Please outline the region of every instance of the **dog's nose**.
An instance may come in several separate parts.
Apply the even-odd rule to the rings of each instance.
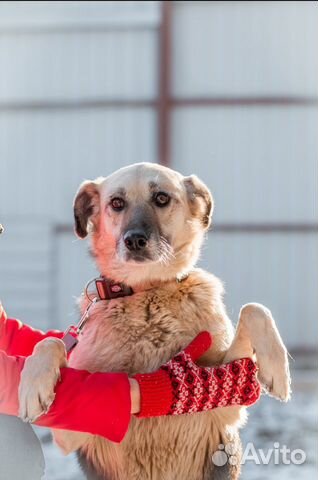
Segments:
[[[137,230],[129,230],[125,233],[124,238],[124,243],[128,250],[132,251],[136,251],[144,249],[147,245],[148,241],[148,239],[146,235],[143,231]]]

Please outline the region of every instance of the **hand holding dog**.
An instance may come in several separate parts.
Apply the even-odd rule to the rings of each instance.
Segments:
[[[258,366],[249,358],[242,358],[221,366],[206,368],[200,367],[195,363],[212,345],[212,336],[206,331],[200,333],[190,344],[186,349],[181,352],[155,372],[147,374],[140,374],[133,376],[139,384],[140,392],[140,408],[139,417],[147,417],[163,415],[178,415],[211,410],[218,407],[235,405],[246,406],[254,404],[260,398],[261,387],[257,379]]]

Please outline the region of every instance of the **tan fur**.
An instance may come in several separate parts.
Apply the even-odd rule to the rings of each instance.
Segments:
[[[259,304],[248,305],[241,312],[238,330],[233,343],[234,332],[225,310],[222,298],[223,290],[221,282],[215,276],[193,267],[198,257],[204,233],[210,222],[214,202],[206,186],[196,177],[185,177],[167,168],[149,164],[140,164],[120,170],[106,179],[87,184],[94,193],[91,197],[83,195],[83,186],[75,199],[76,221],[82,237],[90,229],[92,236],[92,249],[101,273],[119,281],[125,281],[137,291],[133,296],[95,304],[81,340],[71,356],[69,364],[73,367],[93,371],[123,371],[130,374],[154,371],[189,343],[198,332],[208,329],[213,335],[213,346],[201,360],[203,365],[213,365],[240,357],[256,355],[266,372],[261,377],[275,395],[285,399],[289,397],[289,383],[287,354],[269,311]],[[60,431],[55,432],[55,439],[66,453],[78,449],[104,478],[116,480],[203,480],[215,478],[211,458],[220,443],[237,442],[237,429],[246,420],[245,408],[228,407],[193,415],[147,419],[132,418],[128,433],[121,444],[115,444],[100,437]],[[149,243],[153,261],[141,263],[125,261],[125,250],[121,241],[123,229],[141,207],[145,216],[160,227],[161,234],[169,239],[169,248],[161,260],[155,241]],[[160,184],[160,189],[170,192],[174,199],[166,209],[155,209],[149,199],[149,185]],[[123,186],[126,190],[128,208],[119,215],[111,211],[108,201],[113,192],[119,191]],[[239,474],[239,467],[232,466],[228,475],[217,477],[236,479]],[[22,397],[30,416],[39,407]],[[190,274],[182,282],[176,279],[186,272]],[[23,378],[27,383],[28,371]],[[37,360],[40,365],[41,357],[39,353]],[[89,219],[86,212],[92,212]],[[261,347],[265,343],[268,349]]]
[[[233,337],[231,324],[225,313],[221,297],[222,287],[218,279],[200,270],[195,270],[181,284],[174,281],[164,283],[161,287],[138,293],[132,298],[119,299],[108,305],[102,302],[95,306],[93,315],[84,335],[71,357],[70,365],[80,369],[84,368],[93,371],[124,371],[130,374],[153,371],[187,345],[196,334],[203,330],[209,330],[213,334],[214,344],[208,356],[209,363],[220,363],[229,347]],[[88,438],[82,449],[90,460],[110,478],[128,479],[180,479],[203,478],[203,472],[209,472],[211,465],[210,457],[221,441],[225,439],[224,429],[226,425],[238,423],[241,419],[240,411],[236,407],[190,416],[175,418],[146,419],[142,420],[133,418],[126,439],[119,446],[98,438]],[[206,458],[207,452],[211,454]]]

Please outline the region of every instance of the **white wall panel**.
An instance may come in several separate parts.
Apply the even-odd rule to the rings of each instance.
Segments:
[[[195,173],[204,179],[212,191],[216,202],[215,219],[219,222],[314,222],[317,218],[317,200],[318,114],[317,109],[297,107],[279,108],[264,108],[177,108],[173,115],[173,167],[187,174]]]
[[[202,2],[174,2],[173,61],[173,91],[176,96],[235,95],[318,95],[318,57],[316,53],[318,42],[318,11],[316,1],[304,2],[258,2]]]
[[[150,99],[155,96],[157,87],[157,35],[156,30],[115,30],[106,31],[70,32],[18,33],[14,35],[2,34],[0,42],[0,102],[36,101],[90,99],[106,98],[110,99],[117,98]]]
[[[298,347],[316,348],[318,340],[318,330],[317,323],[318,301],[317,291],[318,279],[318,240],[316,234],[295,234],[291,235],[279,234],[234,234],[230,235],[216,232],[212,230],[202,252],[201,266],[215,274],[224,282],[226,292],[225,301],[230,318],[236,323],[240,307],[244,304],[252,301],[263,303],[271,309],[283,338],[289,348]]]
[[[0,298],[10,317],[20,318],[23,322],[28,322],[35,327],[44,329],[48,328],[51,320],[52,305],[55,301],[53,286],[53,278],[54,266],[52,262],[52,248],[53,244],[52,227],[46,218],[8,216],[1,214],[1,221],[5,226],[5,232],[0,239]],[[14,195],[14,185],[10,194]]]
[[[101,175],[107,175],[118,168],[134,162],[153,161],[156,157],[156,121],[155,112],[151,109],[92,110],[73,111],[43,111],[0,114],[0,213],[10,215],[22,214],[31,216],[36,215],[46,216],[56,222],[69,222],[72,218],[72,201],[79,184],[85,179],[95,178]]]
[[[26,2],[19,2],[7,0],[0,3],[0,31],[9,32],[15,32],[23,30],[31,31],[46,30],[51,31],[55,29],[63,30],[67,30],[88,28],[96,30],[107,27],[120,27],[131,26],[138,27],[149,26],[153,27],[157,26],[159,20],[160,6],[160,2],[143,0],[139,1],[134,0],[130,1],[118,1],[114,0],[108,1],[80,1],[60,0],[56,1],[30,0]]]

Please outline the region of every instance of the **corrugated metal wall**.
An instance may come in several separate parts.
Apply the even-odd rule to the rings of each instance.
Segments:
[[[314,2],[181,2],[173,6],[173,40],[172,85],[174,97],[183,100],[191,98],[192,102],[177,105],[173,111],[172,158],[174,167],[186,173],[195,172],[209,184],[215,199],[215,227],[225,224],[233,228],[212,230],[201,262],[224,280],[227,293],[226,301],[231,316],[236,318],[242,303],[253,300],[267,304],[274,313],[283,336],[290,347],[316,346],[318,338],[317,318],[318,310],[318,244],[317,228],[309,228],[317,223],[317,199],[318,119],[317,99],[318,89],[318,10]],[[203,106],[194,100],[210,98],[216,102]],[[299,103],[291,103],[294,98],[299,99]]]
[[[84,260],[81,272],[77,259],[74,263],[66,253],[74,244],[73,233],[62,235],[56,233],[56,225],[72,223],[72,200],[79,184],[85,179],[105,175],[124,165],[136,162],[156,160],[156,115],[152,103],[157,94],[157,35],[160,16],[159,4],[154,2],[28,2],[23,5],[16,2],[1,2],[0,7],[0,202],[1,222],[6,225],[6,234],[1,238],[0,261],[1,268],[0,283],[1,298],[10,312],[37,326],[61,325],[68,321],[68,313],[73,311],[73,296],[79,294],[87,275],[88,262],[85,258],[86,245],[79,243]],[[38,283],[30,271],[46,271],[46,276],[38,276]],[[70,275],[64,274],[66,267],[72,268]],[[122,100],[129,100],[122,106]]]
[[[288,346],[312,348],[318,343],[316,286],[318,282],[316,187],[318,148],[317,128],[318,60],[315,50],[318,43],[317,9],[313,2],[175,2],[172,6],[171,82],[171,166],[185,173],[196,173],[206,181],[215,196],[215,232],[210,233],[201,262],[225,281],[230,315],[235,319],[240,305],[251,300],[262,301],[272,308]],[[158,123],[156,110],[159,93],[159,52],[160,2],[29,2],[23,6],[3,1],[0,6],[0,220],[7,225],[6,235],[1,239],[0,260],[0,293],[9,310],[38,326],[66,325],[74,309],[72,296],[78,295],[84,282],[95,272],[85,251],[86,246],[57,225],[72,224],[71,204],[74,193],[82,179],[95,177],[135,161],[157,161]],[[284,101],[267,103],[266,99],[294,97],[302,100],[293,104]],[[207,98],[213,102],[195,102]],[[246,103],[247,98],[259,100]]]
[[[0,72],[0,101],[1,177],[14,179],[16,196],[6,205],[5,213],[12,216],[17,213],[47,215],[57,222],[69,221],[73,195],[81,181],[111,171],[115,168],[137,161],[147,161],[155,159],[156,136],[156,121],[154,109],[145,104],[156,97],[157,57],[157,27],[159,20],[159,11],[156,4],[139,2],[126,6],[116,2],[91,2],[91,6],[84,2],[57,2],[58,8],[50,2],[30,2],[24,13],[19,6],[4,1],[0,7]],[[145,105],[117,108],[107,102],[124,99],[136,99],[144,101]],[[4,204],[7,191],[1,188],[0,203]]]

